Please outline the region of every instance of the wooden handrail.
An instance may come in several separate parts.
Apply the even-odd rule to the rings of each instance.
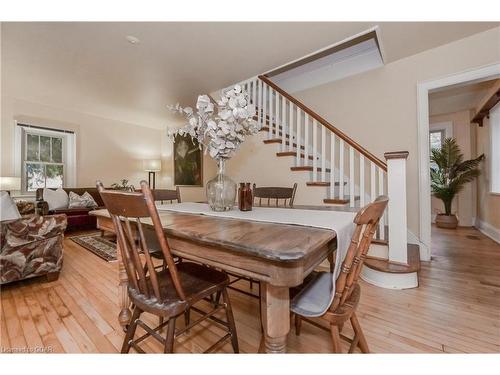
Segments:
[[[385,162],[378,158],[338,129],[336,128],[325,119],[316,113],[299,101],[290,95],[278,86],[271,81],[265,76],[261,75],[257,77],[278,92],[287,99],[301,109],[318,122],[323,126],[332,132],[375,164],[387,173],[387,165]]]
[[[500,100],[500,79],[498,79],[488,91],[479,103],[474,116],[471,123],[477,123],[481,128],[483,125],[483,121],[484,117],[488,116],[489,112]]]

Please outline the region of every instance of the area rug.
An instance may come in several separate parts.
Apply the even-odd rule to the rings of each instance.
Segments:
[[[84,248],[90,251],[101,258],[109,262],[117,260],[116,244],[107,238],[101,237],[100,231],[97,233],[92,233],[83,235],[79,235],[70,237],[71,240],[80,245]]]

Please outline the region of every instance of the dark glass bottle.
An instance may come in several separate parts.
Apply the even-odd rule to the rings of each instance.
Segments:
[[[242,211],[251,211],[252,209],[252,204],[253,200],[252,191],[250,187],[250,183],[240,183],[238,198],[239,209]]]

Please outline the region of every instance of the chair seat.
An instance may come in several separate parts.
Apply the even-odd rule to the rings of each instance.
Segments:
[[[144,311],[163,316],[175,316],[182,313],[193,304],[202,299],[211,295],[229,284],[229,277],[223,272],[198,264],[190,262],[183,262],[176,265],[178,274],[186,296],[186,301],[182,301],[178,296],[175,290],[169,270],[167,269],[157,273],[158,277],[160,292],[160,300],[154,301],[150,299],[145,299],[143,294],[129,285],[129,294],[132,302]]]
[[[297,293],[291,302],[291,311],[305,317],[317,317],[323,315],[328,310],[333,298],[333,281],[332,274],[328,272],[320,272],[313,274],[313,279],[309,281],[306,279],[302,286],[301,290]]]
[[[316,317],[323,316],[327,311],[332,301],[327,298],[320,298],[326,296],[331,295],[332,281],[331,273],[327,272],[313,272],[307,277],[301,285],[290,290],[291,304],[291,311],[301,316],[308,317]],[[332,320],[344,321],[348,319],[358,304],[360,299],[360,286],[356,283],[353,288],[351,293],[347,300],[333,312],[329,313],[327,319]]]

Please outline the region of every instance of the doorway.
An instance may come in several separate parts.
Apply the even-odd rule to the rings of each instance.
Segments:
[[[437,79],[420,83],[417,87],[418,130],[419,171],[420,227],[421,256],[422,260],[431,260],[431,234],[432,208],[430,182],[430,117],[429,96],[430,94],[451,89],[454,87],[483,82],[500,78],[500,63],[498,63],[468,71]]]

